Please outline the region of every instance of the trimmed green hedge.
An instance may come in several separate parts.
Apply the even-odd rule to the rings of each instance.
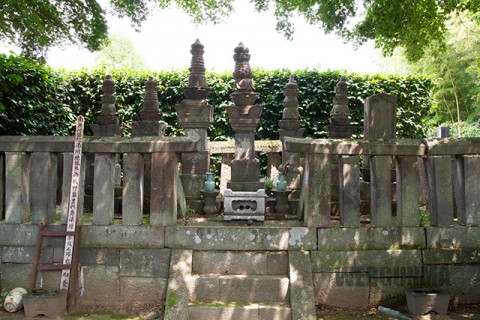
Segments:
[[[20,56],[0,54],[0,135],[68,135],[74,122],[72,112],[66,103],[66,96],[65,87],[62,82],[62,76],[43,64]]]
[[[48,106],[43,101],[46,95],[40,92],[54,92],[56,104],[51,106],[51,115],[58,114],[55,124],[67,129],[73,125],[72,115],[83,114],[86,118],[86,123],[94,123],[101,109],[101,86],[106,73],[105,69],[98,68],[52,75],[49,83],[43,78],[37,80],[41,85],[33,83],[29,86],[40,89],[34,91],[33,97],[25,92],[8,94],[13,89],[3,90],[0,94],[0,109],[5,100],[28,101],[31,112],[27,113],[21,108],[12,109],[8,117],[18,122],[35,122],[42,130],[26,129],[21,132],[2,131],[2,134],[55,134],[66,133],[62,130],[57,129],[47,132],[53,121],[51,117],[38,118],[37,113]],[[267,71],[262,69],[253,69],[256,90],[260,96],[257,103],[264,107],[261,121],[257,131],[257,139],[278,139],[278,124],[283,108],[283,88],[291,75],[299,85],[299,108],[306,137],[322,138],[326,137],[325,130],[333,103],[335,85],[340,77],[340,72],[309,70],[290,71],[286,70]],[[397,123],[397,133],[400,138],[419,138],[425,136],[425,119],[431,106],[430,93],[433,84],[429,78],[416,76],[380,75],[369,75],[346,74],[349,93],[349,105],[352,116],[352,123],[359,126],[355,137],[360,137],[363,130],[363,100],[369,96],[382,92],[398,96]],[[151,75],[158,83],[158,96],[167,135],[183,135],[182,129],[178,125],[176,114],[174,107],[183,99],[183,90],[188,84],[188,70],[177,71],[147,72],[124,70],[113,70],[109,71],[116,85],[116,104],[120,120],[128,136],[133,121],[138,121],[144,94],[144,83]],[[207,80],[210,91],[209,102],[215,107],[214,122],[211,126],[209,134],[211,140],[224,140],[233,136],[224,106],[232,103],[229,97],[233,87],[233,79],[231,73],[217,73],[207,72]],[[5,70],[0,70],[2,77],[22,77],[23,70],[19,68],[9,75]],[[0,117],[0,128],[5,127],[5,117]],[[71,109],[72,114],[59,114],[59,110],[71,112],[66,106]],[[52,70],[39,65],[40,70]],[[60,75],[64,84],[59,85]],[[31,82],[24,82],[26,89]],[[37,120],[45,121],[37,124]],[[87,134],[91,134],[87,126]],[[32,101],[36,97],[38,102]]]

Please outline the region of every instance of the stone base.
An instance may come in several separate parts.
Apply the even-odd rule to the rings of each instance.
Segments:
[[[233,191],[246,192],[256,192],[256,191],[261,189],[265,189],[265,183],[263,182],[236,182],[228,181],[227,184],[227,189],[229,189]]]
[[[265,221],[265,205],[266,195],[264,189],[260,189],[255,192],[234,192],[230,189],[226,189],[224,193],[224,221],[239,220],[246,220]]]
[[[406,295],[408,309],[414,316],[418,316],[426,314],[428,312],[433,311],[439,314],[447,314],[450,300],[450,295],[446,293],[442,293],[438,290],[420,289],[410,289],[405,291]]]
[[[41,290],[39,291],[35,291],[23,297],[23,301],[25,312],[25,317],[29,319],[35,317],[39,315],[43,315],[51,319],[63,318],[66,312],[67,302],[67,291],[49,291]]]
[[[193,210],[195,213],[202,214],[204,213],[204,200],[202,199],[188,199],[187,197],[186,201],[186,205],[187,205],[189,209]]]
[[[205,188],[206,174],[180,174],[180,178],[185,195],[186,199],[201,199],[202,197],[201,190]]]
[[[348,139],[352,137],[353,133],[357,130],[357,126],[350,126],[330,125],[326,125],[325,128],[327,132],[327,136],[332,139]]]

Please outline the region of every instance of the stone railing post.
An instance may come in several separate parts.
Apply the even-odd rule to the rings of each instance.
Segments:
[[[48,152],[34,152],[31,156],[30,196],[32,216],[32,222],[37,225],[41,220],[48,224],[54,222],[55,217],[56,205],[57,175],[57,158],[55,154]]]
[[[29,196],[29,160],[25,154],[21,152],[5,152],[5,221],[8,223],[22,223],[26,221],[30,213]]]

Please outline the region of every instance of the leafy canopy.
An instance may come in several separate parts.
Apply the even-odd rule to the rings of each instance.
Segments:
[[[276,29],[288,38],[293,38],[294,26],[291,21],[292,14],[296,13],[305,18],[308,23],[318,25],[327,32],[334,32],[346,39],[359,45],[370,39],[374,40],[377,47],[381,48],[385,54],[391,54],[396,47],[403,47],[409,60],[418,60],[431,43],[442,41],[446,30],[445,22],[454,14],[458,12],[480,13],[480,0],[299,0],[250,0],[257,11],[264,11],[272,7],[277,21]],[[65,41],[79,43],[91,50],[98,50],[107,38],[106,13],[96,0],[31,0],[27,1],[9,0],[0,0],[0,39],[6,39],[18,45],[28,54],[42,53],[49,47]],[[120,16],[130,18],[134,26],[138,27],[148,16],[152,10],[158,9],[162,10],[175,6],[187,13],[195,23],[211,22],[217,23],[234,11],[234,0],[109,0],[114,12]]]

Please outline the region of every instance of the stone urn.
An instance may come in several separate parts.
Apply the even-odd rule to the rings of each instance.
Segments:
[[[407,305],[409,310],[413,316],[418,316],[423,315],[431,311],[433,311],[439,314],[447,314],[450,299],[450,295],[447,293],[443,293],[438,290],[432,289],[408,289],[404,292],[406,292]]]

